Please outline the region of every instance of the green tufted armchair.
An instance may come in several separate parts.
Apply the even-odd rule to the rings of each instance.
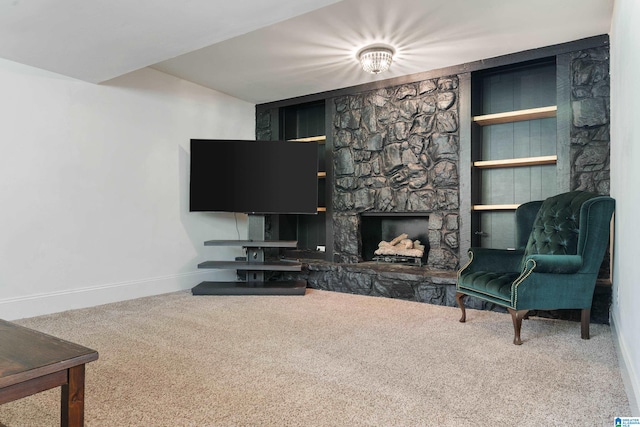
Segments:
[[[504,307],[511,313],[514,328],[514,344],[518,345],[522,343],[520,336],[522,320],[530,310],[581,309],[581,337],[589,340],[589,325],[590,311],[597,277],[609,239],[610,222],[616,202],[610,197],[582,191],[573,191],[538,201],[523,204],[516,210],[516,250],[473,248],[469,250],[470,261],[458,272],[456,300],[462,311],[461,323],[467,321],[463,299],[467,294]]]

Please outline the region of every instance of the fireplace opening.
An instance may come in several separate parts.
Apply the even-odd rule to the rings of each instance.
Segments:
[[[404,233],[412,241],[418,240],[425,246],[423,255],[420,260],[422,265],[426,265],[429,251],[428,228],[428,215],[421,213],[371,213],[362,213],[360,217],[360,234],[362,245],[362,250],[361,257],[363,261],[371,261],[375,258],[375,253],[381,241],[389,242]]]

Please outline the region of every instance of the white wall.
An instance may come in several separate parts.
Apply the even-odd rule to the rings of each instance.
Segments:
[[[101,85],[94,85],[4,60],[0,61],[0,318],[13,319],[189,288],[204,280],[232,277],[234,272],[219,273],[197,269],[196,264],[206,259],[231,259],[242,254],[239,248],[204,248],[203,240],[246,238],[246,216],[238,215],[238,228],[233,214],[188,213],[189,138],[254,138],[254,105],[150,69],[143,69]]]
[[[640,83],[638,73],[640,69],[640,28],[637,24],[640,20],[640,2],[636,0],[615,0],[611,32],[611,193],[616,200],[614,262],[614,274],[612,320],[618,339],[623,365],[629,380],[628,388],[631,392],[633,415],[638,417],[638,399],[640,395],[640,264],[637,257],[640,238],[640,198],[638,190],[640,179]]]

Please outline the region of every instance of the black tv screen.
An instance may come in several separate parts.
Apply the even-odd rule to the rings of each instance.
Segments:
[[[190,200],[190,211],[217,211],[247,213],[280,213],[313,214],[317,213],[318,199],[318,150],[316,144],[304,142],[191,139]]]

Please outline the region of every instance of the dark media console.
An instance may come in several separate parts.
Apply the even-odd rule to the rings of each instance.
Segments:
[[[264,241],[264,217],[260,215],[249,215],[249,237],[261,237],[261,239],[237,240],[213,240],[204,242],[205,246],[240,246],[246,249],[247,256],[245,261],[206,261],[199,264],[197,268],[222,269],[233,269],[246,273],[246,281],[213,282],[205,281],[192,288],[192,295],[305,295],[307,282],[303,280],[289,281],[265,281],[264,276],[265,271],[275,271],[290,272],[301,271],[302,265],[296,261],[266,261],[264,252],[265,248],[296,248],[297,241]]]
[[[302,271],[300,262],[278,261],[264,261],[264,248],[296,248],[297,241],[257,241],[253,240],[237,241],[212,240],[205,242],[205,246],[241,246],[247,250],[247,261],[207,261],[199,264],[197,268],[226,269],[234,269],[240,271],[246,271],[246,281],[214,282],[203,282],[192,289],[192,295],[304,295],[306,288],[306,281],[264,281],[264,271]]]

